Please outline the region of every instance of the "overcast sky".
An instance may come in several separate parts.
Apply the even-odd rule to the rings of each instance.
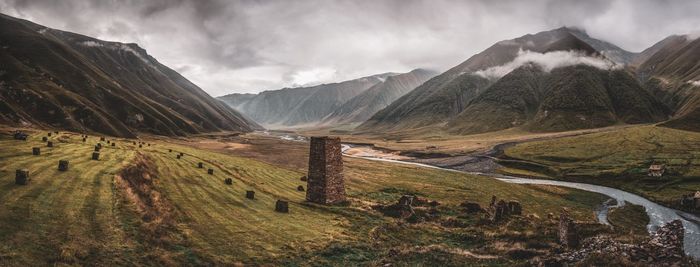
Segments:
[[[627,50],[638,52],[669,35],[697,32],[700,28],[700,1],[601,0],[595,1],[532,0],[528,1],[450,1],[446,0],[344,1],[319,0],[315,1],[141,0],[99,0],[89,1],[67,0],[0,0],[0,12],[13,16],[24,18],[49,27],[75,32],[106,40],[137,43],[162,63],[176,70],[214,96],[237,92],[257,92],[265,90],[340,81],[385,72],[405,72],[415,68],[427,68],[443,71],[463,61],[498,41],[563,26],[574,26],[585,29],[591,36],[614,43]]]

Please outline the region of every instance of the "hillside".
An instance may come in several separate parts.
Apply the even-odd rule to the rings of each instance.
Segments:
[[[176,72],[160,63],[135,44],[127,44],[104,41],[77,34],[47,28],[27,21],[0,14],[0,60],[3,64],[0,68],[0,123],[58,128],[84,132],[96,132],[117,136],[136,136],[139,131],[162,135],[182,135],[224,130],[239,131],[249,131],[260,127],[210,96]]]
[[[240,147],[241,143],[208,139],[176,139],[142,140],[152,144],[141,148],[133,144],[134,139],[108,138],[117,145],[103,147],[99,160],[89,160],[98,136],[89,136],[87,144],[82,142],[80,134],[64,132],[47,137],[56,145],[48,148],[41,139],[46,133],[31,132],[27,141],[15,140],[0,131],[1,170],[29,169],[31,180],[27,185],[14,185],[14,171],[1,171],[0,229],[2,265],[15,266],[71,265],[90,266],[116,266],[127,265],[150,266],[225,266],[240,265],[305,266],[372,265],[395,253],[397,246],[429,247],[433,244],[447,244],[437,252],[412,253],[412,257],[389,258],[398,265],[430,265],[436,262],[434,254],[447,255],[438,265],[463,264],[517,265],[527,263],[528,258],[508,256],[512,248],[503,248],[502,243],[512,243],[514,247],[523,247],[533,239],[542,244],[533,252],[548,253],[558,247],[555,236],[556,222],[547,218],[547,213],[556,213],[566,206],[577,220],[592,223],[596,221],[591,211],[606,199],[602,195],[565,188],[551,189],[506,183],[493,178],[448,171],[344,157],[347,195],[353,200],[348,205],[324,206],[305,202],[305,192],[297,190],[298,186],[308,186],[300,178],[307,170],[265,163],[268,154],[287,154],[296,161],[308,162],[308,143],[275,141],[269,151],[253,158],[225,155],[244,150],[262,151],[255,134],[245,135],[253,143],[241,149],[227,150],[230,145]],[[394,203],[404,194],[418,194],[422,197],[439,202],[437,217],[428,222],[406,223],[372,210],[367,203],[382,204]],[[487,207],[492,195],[521,202],[524,214],[500,223],[483,224],[481,214],[466,214],[459,205],[466,200]],[[289,204],[289,213],[274,212],[276,200],[286,200]],[[62,159],[70,159],[68,171],[58,171],[55,164]],[[479,255],[499,255],[484,259],[461,255],[466,250]],[[220,145],[218,152],[201,148],[203,143]],[[41,147],[41,155],[32,155],[31,147]],[[464,242],[464,238],[473,238],[477,232],[478,242]],[[245,197],[248,190],[256,192],[253,200]],[[450,222],[459,223],[460,227],[442,227]],[[532,232],[525,240],[519,237],[524,231]],[[231,186],[224,183],[226,178],[232,178]],[[205,168],[196,168],[201,161]],[[206,174],[211,167],[213,174]]]
[[[409,92],[429,79],[438,73],[421,69],[417,69],[410,72],[393,76],[387,77],[386,80],[373,86],[362,93],[352,98],[323,119],[322,124],[329,125],[355,124],[364,122],[377,112],[390,104],[395,100]]]
[[[267,127],[280,127],[315,124],[344,104],[344,103],[375,85],[383,81],[388,77],[396,74],[386,73],[337,83],[325,84],[309,87],[287,88],[277,90],[265,91],[253,96],[248,95],[234,94],[218,97],[222,101],[235,108],[255,121]]]
[[[644,89],[631,73],[624,70],[603,70],[590,66],[578,65],[558,68],[547,73],[533,63],[516,69],[502,78],[478,97],[460,114],[448,123],[448,130],[460,134],[485,132],[505,129],[513,127],[523,127],[532,131],[562,131],[602,127],[620,123],[630,124],[661,121],[667,118],[665,106]]]
[[[672,36],[655,45],[655,52],[639,65],[637,70],[638,76],[644,80],[647,87],[651,89],[654,94],[673,110],[673,117],[665,126],[687,130],[700,131],[700,63],[700,38],[693,39],[687,36]]]
[[[563,52],[576,51],[574,55],[562,55],[571,57],[616,55],[612,60],[619,60],[618,64],[627,62],[631,57],[631,53],[609,43],[592,38],[582,31],[569,28],[560,28],[554,30],[525,35],[514,39],[501,41],[442,74],[433,78],[371,117],[368,121],[358,127],[359,131],[368,132],[378,132],[390,130],[402,130],[423,127],[441,127],[447,123],[465,110],[471,101],[480,95],[500,77],[488,77],[480,73],[495,68],[494,72],[505,72],[500,75],[506,75],[509,65],[515,66],[518,60],[527,61],[534,57],[540,58],[544,61],[552,59],[549,53],[559,51]],[[487,117],[493,114],[475,114],[481,116]],[[453,124],[451,127],[464,128]]]

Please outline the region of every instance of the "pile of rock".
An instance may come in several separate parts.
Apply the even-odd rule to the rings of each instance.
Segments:
[[[412,195],[402,195],[396,203],[389,205],[376,205],[371,208],[377,210],[386,216],[395,218],[404,219],[410,222],[415,223],[425,221],[430,221],[439,218],[439,213],[436,208],[439,204],[439,202],[430,200]]]
[[[583,242],[580,249],[567,252],[544,259],[537,259],[533,264],[543,266],[572,264],[583,261],[593,254],[606,255],[614,256],[621,261],[643,265],[660,266],[668,266],[681,265],[685,258],[683,246],[684,229],[681,220],[675,220],[663,226],[646,241],[636,244],[629,244],[614,240],[608,236],[598,236],[587,239]]]
[[[682,209],[688,211],[697,213],[700,212],[700,191],[696,191],[695,193],[692,193],[682,196],[680,201],[680,205]]]

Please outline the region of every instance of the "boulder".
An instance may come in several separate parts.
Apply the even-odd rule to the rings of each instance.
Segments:
[[[481,207],[479,203],[466,201],[462,203],[461,202],[460,207],[462,207],[465,212],[469,213],[473,213],[484,212],[485,210]]]
[[[412,216],[415,213],[412,206],[414,196],[410,195],[404,195],[399,199],[397,203],[391,205],[385,206],[376,206],[375,208],[385,215],[390,217],[397,218],[405,219]]]
[[[301,185],[300,184],[297,188],[297,192],[298,191],[304,192],[305,190],[303,186]]]

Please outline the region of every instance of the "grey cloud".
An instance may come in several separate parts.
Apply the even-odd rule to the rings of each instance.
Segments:
[[[28,19],[50,27],[76,32],[107,40],[137,43],[160,61],[176,69],[211,94],[218,95],[234,92],[253,92],[302,84],[332,82],[385,72],[403,72],[419,67],[446,70],[498,41],[563,26],[574,26],[585,29],[594,37],[604,39],[631,51],[640,51],[668,35],[698,31],[700,23],[700,1],[606,0],[579,1],[569,0],[498,1],[478,0],[434,0],[336,1],[314,0],[287,1],[221,0],[124,0],[100,1],[0,0],[0,12]]]

